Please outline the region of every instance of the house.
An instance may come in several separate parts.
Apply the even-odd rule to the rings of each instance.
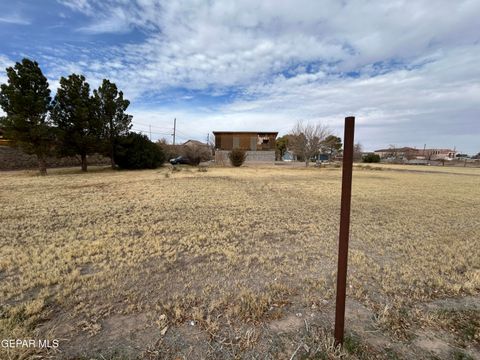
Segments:
[[[180,154],[189,158],[192,163],[210,161],[212,158],[213,153],[211,147],[206,143],[197,140],[193,140],[189,139],[180,146],[179,150]]]
[[[287,162],[291,161],[295,161],[297,158],[293,151],[287,150],[286,150],[281,160],[283,161],[287,161]]]
[[[418,150],[414,148],[410,147],[403,147],[399,148],[391,147],[391,148],[375,150],[373,154],[379,155],[381,159],[392,158],[396,159],[400,159],[415,158],[417,155]]]
[[[208,149],[208,144],[202,142],[197,140],[192,140],[190,139],[183,143],[182,146],[193,147],[207,147]]]
[[[383,159],[422,160],[450,160],[455,158],[456,151],[449,149],[432,148],[430,149],[418,149],[410,147],[403,147],[399,148],[391,147],[392,148],[375,150],[374,153],[378,155]]]
[[[424,150],[419,150],[420,156],[428,160],[451,160],[455,158],[456,152],[456,151],[449,149],[426,149]]]
[[[245,131],[215,131],[213,132],[215,139],[215,160],[219,163],[225,163],[229,152],[234,149],[241,149],[247,152],[247,162],[275,162],[275,143],[278,132],[267,132]]]

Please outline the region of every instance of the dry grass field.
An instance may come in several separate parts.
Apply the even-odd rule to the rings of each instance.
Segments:
[[[341,175],[341,168],[294,168],[276,167],[209,168],[205,171],[189,168],[127,172],[96,169],[81,175],[76,169],[53,170],[44,178],[25,171],[0,173],[0,333],[2,339],[60,339],[60,347],[46,351],[35,349],[0,349],[0,359],[32,358],[36,355],[47,358],[124,359],[234,359],[474,359],[480,357],[480,169],[451,169],[436,173],[424,167],[395,171],[375,166],[354,169],[347,300],[346,342],[343,349],[334,349],[331,334],[333,325]]]

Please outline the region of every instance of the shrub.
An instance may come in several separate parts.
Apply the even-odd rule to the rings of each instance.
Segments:
[[[379,163],[380,161],[380,156],[376,154],[367,154],[362,157],[363,162],[366,163]]]
[[[115,154],[115,162],[120,168],[127,169],[152,169],[161,166],[165,160],[165,155],[161,148],[152,142],[144,135],[136,133],[130,133],[129,135],[121,137],[118,142]]]
[[[165,159],[168,160],[175,158],[183,154],[181,150],[182,150],[182,146],[180,145],[176,145],[168,144],[165,139],[164,139],[157,141],[156,145],[159,146],[165,155]]]
[[[245,162],[247,155],[245,151],[240,149],[233,149],[229,154],[228,156],[232,166],[238,167],[242,165]]]
[[[189,161],[191,165],[193,165],[197,166],[202,162],[211,160],[212,158],[211,150],[207,146],[192,144],[194,145],[184,146],[183,153],[182,155],[186,157]]]

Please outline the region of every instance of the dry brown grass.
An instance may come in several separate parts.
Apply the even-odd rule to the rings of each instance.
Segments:
[[[264,351],[259,328],[292,312],[312,312],[312,318],[325,318],[324,326],[328,328],[334,294],[341,169],[246,168],[212,168],[201,172],[194,169],[123,172],[99,171],[83,174],[70,170],[56,170],[44,179],[27,172],[0,173],[0,287],[0,334],[2,338],[29,337],[45,334],[67,339],[60,344],[65,356],[78,352],[80,339],[88,344],[103,336],[105,344],[112,336],[108,329],[108,319],[142,314],[144,320],[134,324],[136,331],[141,327],[162,330],[167,325],[169,335],[191,322],[205,333],[207,339],[230,349],[225,357]],[[480,295],[480,224],[478,214],[480,194],[480,169],[461,169],[462,177],[449,168],[451,174],[416,173],[357,169],[354,173],[348,296],[371,310],[377,328],[395,341],[415,338],[419,307],[431,300]],[[232,334],[246,326],[253,326],[257,335],[235,334],[249,345],[220,340],[231,328]]]

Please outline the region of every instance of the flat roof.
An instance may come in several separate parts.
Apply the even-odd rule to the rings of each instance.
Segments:
[[[278,132],[270,131],[213,131],[213,134],[278,134]]]

